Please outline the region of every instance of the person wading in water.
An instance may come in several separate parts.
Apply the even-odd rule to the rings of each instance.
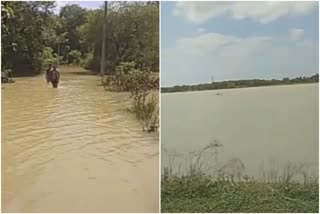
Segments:
[[[47,70],[46,71],[46,78],[48,84],[50,81],[50,75],[52,67],[52,64],[49,64],[49,66]]]
[[[50,80],[52,84],[53,88],[57,88],[58,86],[58,85],[60,78],[60,74],[59,70],[58,70],[56,65],[54,65],[52,70],[51,71],[50,78],[51,76]]]

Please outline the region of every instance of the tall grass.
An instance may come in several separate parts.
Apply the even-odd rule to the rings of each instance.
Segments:
[[[287,163],[281,166],[274,161],[267,165],[261,164],[259,168],[259,176],[249,176],[246,172],[245,162],[238,158],[233,158],[223,163],[218,160],[218,155],[222,146],[215,141],[197,151],[184,155],[175,151],[171,152],[164,148],[163,149],[162,155],[167,154],[168,162],[162,171],[161,190],[162,212],[318,212],[318,173],[317,169],[312,170],[311,164],[305,163],[288,161]]]
[[[279,183],[288,184],[293,182],[297,182],[297,181],[305,185],[316,183],[318,182],[318,176],[317,169],[310,164],[311,163],[303,162],[295,162],[289,161],[285,163],[282,167],[278,166],[273,162],[275,161],[270,161],[267,168],[263,164],[260,166],[259,173],[260,174],[259,179],[261,182],[274,183]]]
[[[142,123],[143,130],[148,132],[157,131],[159,122],[159,114],[158,95],[150,93],[138,93],[137,95],[133,96],[132,97],[131,107],[129,107],[129,111],[135,113],[137,119],[141,121]]]
[[[196,151],[185,154],[178,153],[175,151],[171,152],[164,148],[163,149],[163,159],[168,158],[168,163],[163,169],[166,179],[173,177],[189,177],[194,179],[205,176],[210,177],[211,180],[220,181],[241,182],[254,181],[266,183],[280,183],[287,184],[297,182],[301,183],[305,185],[319,182],[318,181],[318,169],[310,163],[304,162],[298,162],[288,161],[281,165],[273,160],[269,160],[268,164],[265,166],[264,161],[261,162],[258,172],[254,175],[248,175],[245,164],[241,159],[236,157],[224,162],[219,161],[218,156],[223,145],[216,140]]]

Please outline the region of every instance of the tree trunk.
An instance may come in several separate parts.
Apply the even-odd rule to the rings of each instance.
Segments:
[[[105,58],[106,38],[106,32],[107,16],[107,6],[108,4],[106,0],[105,2],[104,19],[103,25],[102,42],[102,47],[101,60],[100,73],[101,77],[103,77],[105,73],[105,60],[106,62]]]

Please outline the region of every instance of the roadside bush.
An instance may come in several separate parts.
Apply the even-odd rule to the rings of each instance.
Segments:
[[[47,68],[49,64],[59,64],[62,58],[63,57],[56,55],[58,54],[53,54],[53,49],[49,47],[45,47],[43,50],[42,55],[42,65],[45,70]]]
[[[123,62],[116,66],[115,69],[114,74],[112,75],[105,76],[103,80],[103,85],[106,90],[113,91],[121,92],[125,91],[131,93],[131,106],[127,109],[131,112],[135,113],[138,120],[142,122],[143,130],[149,132],[158,130],[159,120],[158,116],[159,112],[158,105],[158,97],[150,92],[154,91],[158,91],[159,85],[159,78],[152,78],[151,72],[138,70],[134,62]]]
[[[86,54],[84,58],[80,60],[82,61],[80,62],[81,66],[85,68],[86,69],[93,69],[95,63],[94,62],[93,53],[90,53]]]
[[[159,78],[153,78],[150,71],[142,71],[135,68],[135,63],[131,62],[124,62],[117,66],[116,65],[115,71],[113,75],[109,75],[104,77],[103,84],[106,90],[113,91],[126,91],[131,92],[132,95],[150,90],[158,90],[159,86]]]
[[[1,75],[1,83],[12,83],[14,82],[12,74],[13,73],[11,69],[5,69],[7,70],[2,70]]]
[[[80,64],[81,58],[81,52],[78,50],[73,50],[69,52],[68,55],[68,63],[79,64]]]

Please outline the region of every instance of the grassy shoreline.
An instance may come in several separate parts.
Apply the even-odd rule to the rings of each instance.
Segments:
[[[316,213],[319,209],[319,193],[318,170],[310,168],[312,163],[302,162],[295,162],[289,161],[281,165],[270,164],[265,167],[260,165],[258,174],[254,176],[248,175],[246,167],[240,158],[233,158],[220,165],[218,159],[219,150],[223,145],[216,141],[213,141],[206,146],[193,152],[184,155],[168,151],[169,164],[162,169],[161,190],[161,212],[173,213],[194,212],[198,213],[243,212],[248,213],[271,212],[277,213],[298,212]],[[178,158],[184,161],[181,163],[177,162]]]
[[[190,177],[174,177],[170,179],[162,179],[161,190],[161,212],[190,212],[209,213],[232,212],[245,212],[249,213],[266,212],[284,213],[293,212],[302,213],[300,212],[317,213],[319,209],[318,204],[319,206],[318,184],[311,184],[305,185],[297,183],[269,183],[252,181],[232,183],[232,182],[213,181],[205,177],[201,176],[196,178]]]

